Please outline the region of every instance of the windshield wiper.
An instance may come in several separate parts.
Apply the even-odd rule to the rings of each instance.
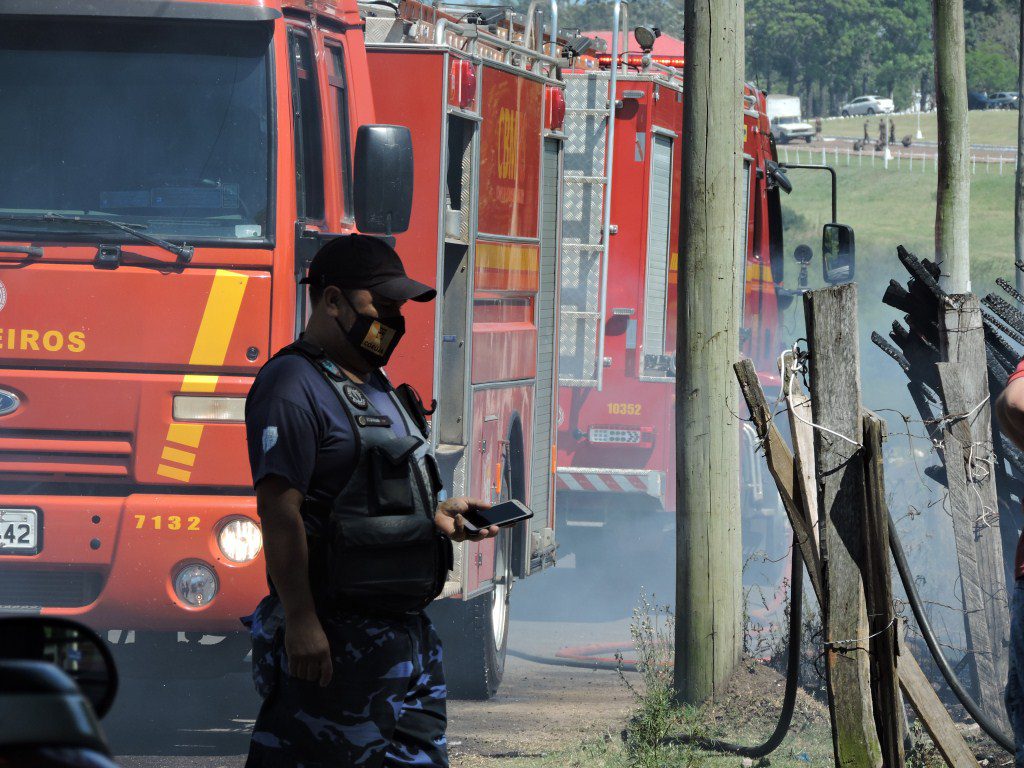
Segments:
[[[178,245],[141,231],[144,225],[122,223],[111,219],[69,215],[51,212],[40,214],[6,214],[0,215],[0,221],[38,221],[42,222],[59,221],[104,225],[124,232],[131,235],[137,239],[168,251],[177,257],[177,264],[181,265],[190,263],[194,254],[194,247],[187,245]]]

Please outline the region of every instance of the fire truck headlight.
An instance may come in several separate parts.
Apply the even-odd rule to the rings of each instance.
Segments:
[[[184,602],[193,607],[203,607],[210,603],[216,595],[218,590],[218,582],[214,571],[209,567],[200,563],[191,563],[180,569],[173,578],[174,593]]]
[[[173,399],[173,417],[175,421],[241,422],[245,419],[244,413],[245,397],[176,395]]]
[[[243,517],[236,517],[230,519],[221,525],[218,535],[218,544],[225,557],[233,562],[244,563],[251,561],[258,555],[262,547],[262,537],[260,529],[251,519]]]

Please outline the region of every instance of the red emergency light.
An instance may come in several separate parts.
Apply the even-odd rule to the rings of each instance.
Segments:
[[[470,61],[463,59],[452,59],[449,81],[449,103],[463,109],[471,109],[475,103],[477,78],[475,65]]]
[[[666,66],[676,68],[683,68],[685,62],[685,58],[681,56],[652,56],[650,61]],[[643,67],[643,54],[631,54],[620,55],[620,61],[630,66],[639,68]],[[600,67],[610,67],[612,59],[610,52],[596,55],[596,59]]]
[[[553,131],[558,131],[563,127],[566,110],[566,103],[563,90],[554,86],[546,86],[545,125],[546,129]]]

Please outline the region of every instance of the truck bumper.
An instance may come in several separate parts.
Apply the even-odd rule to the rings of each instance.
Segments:
[[[565,526],[576,528],[602,528],[613,519],[622,518],[626,511],[666,511],[666,473],[659,470],[558,467],[556,477],[556,489],[559,496],[558,511],[560,522]]]
[[[621,494],[644,494],[664,501],[665,473],[658,470],[557,467],[556,486],[557,490],[582,491]]]
[[[219,633],[241,630],[240,617],[249,614],[267,591],[262,551],[249,563],[233,563],[220,550],[216,536],[225,520],[244,516],[258,523],[254,497],[239,496],[137,495],[117,498],[99,497],[0,495],[0,507],[34,508],[39,514],[39,552],[32,555],[0,555],[0,613],[36,613],[74,618],[98,630],[122,629]],[[172,581],[182,566],[201,563],[215,571],[218,592],[203,607],[192,607],[176,595]]]

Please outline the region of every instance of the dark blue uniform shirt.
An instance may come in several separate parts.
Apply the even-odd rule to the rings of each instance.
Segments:
[[[335,392],[322,373],[308,360],[297,353],[273,358],[259,372],[247,397],[245,410],[248,451],[254,487],[270,474],[282,477],[312,500],[330,504],[348,481],[357,461],[355,440],[350,422]],[[400,437],[409,434],[397,408],[388,393],[390,388],[379,373],[374,373],[366,383],[358,385],[373,406],[392,421],[392,428]]]

